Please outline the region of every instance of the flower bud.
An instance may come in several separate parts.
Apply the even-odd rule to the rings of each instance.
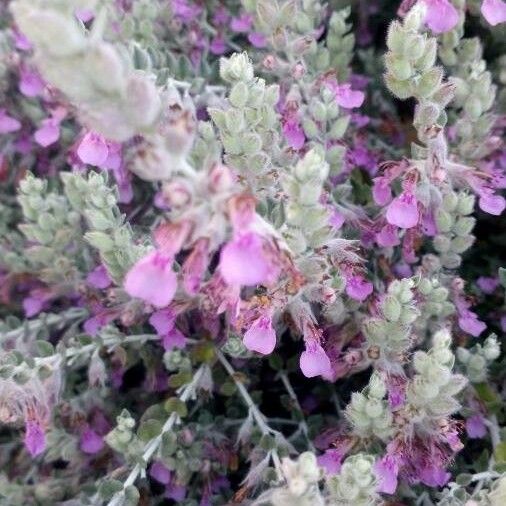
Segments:
[[[475,199],[474,195],[462,193],[459,196],[457,208],[458,213],[462,215],[468,215],[472,213],[474,208]]]
[[[235,107],[240,108],[244,107],[247,103],[249,94],[248,87],[245,82],[241,81],[235,83],[232,88],[229,95],[229,100],[231,104]]]
[[[382,399],[386,394],[386,387],[385,383],[381,377],[377,374],[372,374],[369,383],[369,395],[377,399]]]
[[[232,83],[238,81],[251,82],[254,76],[253,66],[246,52],[241,53],[234,53],[230,58],[220,58],[220,75],[223,80]]]
[[[400,302],[395,297],[391,296],[386,296],[382,304],[382,311],[385,317],[388,321],[395,322],[399,319],[401,312],[402,308]]]

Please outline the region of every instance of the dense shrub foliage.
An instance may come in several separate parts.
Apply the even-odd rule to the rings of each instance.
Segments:
[[[506,3],[502,0],[72,0],[2,0],[0,12],[0,505],[128,505],[415,506],[505,506],[506,498],[505,359],[500,344],[506,330],[506,231],[504,218],[506,178]]]

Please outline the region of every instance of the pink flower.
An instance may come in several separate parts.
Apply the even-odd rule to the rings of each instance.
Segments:
[[[388,180],[383,178],[379,177],[374,179],[374,182],[372,192],[374,200],[376,204],[381,206],[385,205],[390,202],[392,198],[390,186]]]
[[[433,487],[442,487],[447,483],[451,476],[443,467],[438,467],[433,464],[428,464],[420,470],[419,475],[422,482],[427,485]]]
[[[60,129],[59,122],[53,118],[49,118],[42,121],[42,126],[35,132],[34,136],[36,143],[45,148],[57,142],[60,137]]]
[[[229,285],[248,286],[253,286],[261,284],[269,284],[276,278],[279,272],[278,268],[272,264],[266,253],[263,239],[258,234],[251,232],[246,233],[234,236],[232,240],[223,247],[220,255],[219,270],[223,278]]]
[[[405,191],[393,200],[388,206],[386,214],[386,218],[389,223],[403,229],[407,229],[417,226],[419,219],[419,212],[416,198],[412,193]]]
[[[76,17],[84,23],[87,23],[92,20],[95,16],[94,12],[92,10],[83,8],[85,9],[76,9],[75,14]]]
[[[248,330],[245,332],[243,342],[246,347],[251,351],[255,351],[261,354],[266,355],[270,354],[274,350],[276,343],[276,333],[272,326],[272,315],[265,315],[255,320]]]
[[[386,247],[391,247],[400,244],[399,238],[397,234],[397,228],[390,224],[385,224],[382,228],[376,235],[376,240],[379,246]]]
[[[32,457],[34,457],[40,454],[45,450],[46,444],[45,434],[43,429],[39,422],[34,420],[27,420],[25,427],[26,431],[24,439],[24,443],[26,448]]]
[[[466,430],[469,438],[475,439],[477,438],[481,438],[485,437],[487,433],[487,429],[484,421],[484,417],[480,414],[476,414],[466,419]]]
[[[148,322],[155,328],[158,335],[162,336],[166,334],[173,329],[175,322],[176,316],[171,308],[164,309],[153,312]]]
[[[248,39],[251,44],[255,47],[258,48],[262,48],[266,47],[267,43],[267,41],[265,35],[261,33],[257,32],[252,32],[248,34]]]
[[[90,428],[86,428],[82,433],[80,437],[80,441],[79,446],[82,451],[87,454],[95,454],[99,452],[103,449],[104,445],[104,441],[102,437]]]
[[[327,377],[331,375],[332,371],[330,360],[321,345],[317,343],[306,344],[306,350],[301,354],[299,363],[302,373],[308,378],[319,376]]]
[[[91,286],[98,289],[104,289],[110,286],[112,282],[106,269],[103,265],[99,265],[87,275],[86,282]]]
[[[459,15],[457,10],[449,0],[423,0],[427,7],[425,22],[432,31],[437,34],[447,32],[453,29],[459,21]]]
[[[496,289],[499,285],[499,281],[497,277],[486,277],[482,276],[478,278],[477,283],[478,287],[482,290],[483,293],[488,294],[492,294]]]
[[[341,469],[341,466],[344,455],[342,451],[337,449],[327,449],[323,455],[321,455],[317,458],[317,462],[319,466],[324,468],[325,472],[330,475],[334,475],[339,473]]]
[[[365,98],[365,94],[361,91],[356,90],[352,90],[350,84],[342,84],[334,87],[336,102],[342,107],[348,109],[356,108],[360,107],[363,103]]]
[[[459,327],[466,332],[474,337],[478,337],[486,328],[486,324],[478,319],[477,315],[471,311],[465,310],[460,316],[458,320]]]
[[[283,124],[283,134],[288,143],[290,147],[296,150],[300,149],[304,146],[305,140],[305,135],[303,130],[298,119],[296,118],[291,118]]]
[[[22,68],[20,78],[19,88],[22,94],[28,97],[35,97],[41,94],[44,89],[45,84],[38,73],[27,68]]]
[[[479,200],[479,206],[481,210],[490,214],[498,216],[502,214],[506,206],[506,200],[501,196],[495,194],[486,192],[488,193],[482,193]]]
[[[209,263],[209,242],[207,238],[198,240],[193,249],[186,259],[182,267],[183,281],[183,286],[186,292],[190,295],[196,295],[201,285]]]
[[[373,287],[372,283],[366,280],[363,276],[359,275],[354,275],[347,278],[346,283],[346,291],[347,295],[353,299],[361,302],[365,300],[373,291]]]
[[[501,0],[483,0],[481,7],[481,11],[487,22],[493,26],[502,23],[506,22],[506,3]]]
[[[101,135],[92,132],[88,132],[81,141],[77,149],[77,155],[83,163],[100,167],[107,160],[109,153],[107,143]]]
[[[0,134],[11,133],[17,131],[21,128],[21,123],[16,119],[11,117],[2,109],[0,109]]]
[[[245,13],[238,17],[232,18],[230,25],[231,31],[239,33],[244,33],[250,31],[253,21],[253,16]]]
[[[177,289],[177,279],[176,275],[172,269],[172,259],[162,254],[155,250],[142,258],[133,266],[127,274],[124,283],[124,287],[126,291],[130,296],[139,298],[157,307],[161,308],[167,306],[173,299]]]
[[[182,332],[174,326],[174,327],[165,334],[162,339],[162,344],[165,350],[169,351],[175,348],[183,349],[186,345],[186,338]]]
[[[218,36],[214,37],[211,42],[209,48],[210,52],[215,55],[220,55],[224,54],[227,48],[227,46],[223,37],[218,35]]]
[[[329,223],[335,230],[339,230],[343,225],[345,222],[345,216],[336,209],[335,209],[330,213]]]
[[[151,466],[149,471],[149,475],[154,479],[160,483],[166,485],[170,483],[171,479],[171,472],[163,463],[159,461],[155,461]]]
[[[399,464],[398,459],[391,455],[387,454],[384,457],[377,461],[374,467],[374,470],[379,482],[377,490],[380,492],[388,494],[394,494],[397,488],[398,482]]]

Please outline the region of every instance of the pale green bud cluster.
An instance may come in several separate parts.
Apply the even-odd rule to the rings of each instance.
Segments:
[[[17,223],[17,210],[0,202],[0,266],[4,269],[10,272],[17,273],[28,272],[30,269],[30,264],[24,257],[22,253],[25,249],[25,237],[16,229]]]
[[[458,141],[458,151],[461,156],[471,161],[483,158],[495,149],[496,145],[484,141],[489,138],[494,124],[494,116],[490,111],[496,99],[497,86],[492,81],[492,75],[487,69],[486,63],[483,57],[483,46],[478,38],[463,39],[459,44],[456,53],[457,60],[452,67],[452,75],[451,81],[455,86],[455,100],[451,107],[457,112],[458,118],[455,124]]]
[[[139,133],[151,132],[161,110],[161,101],[152,77],[142,72],[133,70],[130,59],[113,45],[103,40],[102,36],[105,26],[105,10],[99,11],[90,34],[74,15],[77,5],[93,5],[97,2],[65,2],[34,0],[17,0],[11,3],[11,9],[18,26],[35,46],[35,61],[45,80],[59,89],[77,106],[84,124],[90,129],[99,133],[112,140],[123,141]]]
[[[134,431],[136,423],[127,410],[125,408],[116,419],[116,427],[106,435],[105,440],[109,446],[120,453],[127,455],[130,454],[135,456],[135,449],[139,453],[141,445]]]
[[[330,142],[342,140],[350,123],[350,115],[345,111],[341,111],[339,106],[336,101],[334,93],[327,85],[323,85],[318,94],[312,97],[305,111],[302,126],[307,137],[313,141],[322,145],[326,145]],[[329,165],[332,174],[336,174],[340,172],[346,151],[345,147],[334,142],[335,144],[325,149],[325,158]]]
[[[500,355],[501,351],[501,347],[496,335],[492,334],[484,341],[483,345],[478,343],[470,349],[461,347],[457,348],[456,354],[458,361],[462,364],[466,377],[473,383],[478,383],[486,381],[488,374],[488,369],[491,363],[495,361]]]
[[[382,316],[372,317],[365,320],[363,328],[369,347],[377,347],[379,351],[379,360],[390,360],[410,347],[411,327],[420,314],[414,303],[414,281],[408,277],[401,280],[396,280],[391,283],[380,305]]]
[[[310,506],[315,505],[323,506],[324,502],[319,490],[318,484],[321,478],[322,473],[317,463],[316,456],[310,452],[305,452],[300,455],[296,461],[286,458],[282,460],[281,467],[286,483],[284,487],[273,490],[270,500],[273,506]]]
[[[106,174],[91,172],[86,176],[74,173],[62,173],[61,177],[64,185],[64,191],[73,209],[85,217],[89,230],[84,236],[86,241],[98,250],[102,261],[112,279],[120,283],[124,275],[130,268],[146,251],[143,246],[134,244],[132,232],[124,217],[118,208],[116,190],[107,185],[107,179]]]
[[[459,402],[454,398],[464,387],[466,383],[466,377],[452,373],[455,358],[450,348],[451,344],[451,336],[448,330],[442,329],[434,335],[432,348],[427,352],[417,350],[413,356],[413,365],[415,373],[407,388],[407,402],[422,415],[431,418],[439,418],[449,416],[460,408]]]
[[[168,371],[172,372],[187,371],[191,371],[191,360],[183,350],[176,348],[165,352],[163,356],[163,361],[165,366]]]
[[[208,112],[218,128],[225,153],[225,162],[230,166],[238,170],[244,179],[252,189],[272,193],[276,187],[271,173],[272,169],[271,153],[276,150],[280,143],[277,130],[278,122],[275,106],[279,98],[279,88],[276,84],[267,86],[263,79],[254,78],[253,67],[247,53],[237,53],[228,58],[221,58],[220,63],[220,76],[231,85],[226,109],[209,108]]]
[[[38,271],[41,279],[49,283],[67,283],[72,284],[79,278],[79,269],[83,267],[81,218],[79,213],[73,210],[67,198],[54,192],[49,192],[47,186],[47,180],[39,179],[29,174],[19,183],[18,201],[23,211],[24,221],[19,227],[27,240],[34,244],[24,250],[23,255],[29,263],[32,270]]]
[[[367,387],[361,392],[353,392],[351,400],[346,409],[346,414],[353,427],[354,432],[361,437],[365,438],[374,436],[382,440],[386,440],[392,435],[393,429],[393,417],[388,405],[388,401],[384,399],[387,392],[386,385],[379,373],[374,372],[371,376]]]
[[[328,175],[329,167],[320,149],[309,150],[297,163],[289,175],[285,176],[282,181],[283,188],[288,198],[286,203],[285,214],[286,219],[283,234],[293,252],[302,253],[308,248],[315,248],[320,247],[327,243],[331,236],[331,228],[329,224],[329,214],[325,206],[320,203],[320,198],[324,183]]]
[[[374,469],[374,457],[370,455],[360,453],[347,458],[341,468],[339,474],[329,477],[326,484],[329,492],[329,500],[328,504],[335,506],[371,506],[376,504],[380,504],[380,498],[376,491],[377,484]]]
[[[441,284],[437,277],[430,278],[428,277],[422,277],[419,281],[417,287],[418,293],[423,297],[423,301],[418,305],[421,314],[419,319],[416,323],[417,328],[426,331],[428,320],[433,318],[437,321],[441,321],[452,315],[455,311],[454,305],[448,300],[449,294],[449,290]]]
[[[459,267],[462,260],[461,255],[471,247],[475,240],[475,238],[472,233],[476,220],[470,215],[473,211],[474,207],[475,197],[465,192],[448,192],[442,196],[442,204],[436,211],[434,215],[438,233],[433,240],[434,249],[439,254],[442,266],[448,269],[455,269]]]
[[[332,13],[329,22],[326,43],[327,48],[330,54],[330,63],[329,67],[333,68],[336,72],[338,82],[344,82],[348,80],[350,72],[349,66],[353,56],[353,51],[355,43],[355,35],[351,32],[352,25],[347,22],[351,12],[350,6]]]
[[[424,4],[417,4],[408,14],[402,23],[398,21],[394,21],[389,28],[387,39],[388,52],[385,57],[386,69],[385,80],[390,91],[400,99],[406,99],[413,96],[419,100],[428,99],[438,91],[443,79],[443,70],[435,65],[437,50],[437,42],[435,38],[428,38],[426,34],[420,33],[425,11]]]
[[[403,22],[395,21],[390,25],[387,37],[387,43],[388,51],[385,57],[385,64],[386,68],[385,79],[386,85],[393,94],[402,100],[413,97],[418,101],[414,122],[420,140],[425,143],[430,139],[431,131],[433,126],[444,127],[447,121],[447,117],[444,109],[453,97],[453,87],[443,82],[444,72],[442,68],[435,65],[437,54],[437,40],[421,32],[425,16],[426,8],[424,3],[418,2],[405,17]]]

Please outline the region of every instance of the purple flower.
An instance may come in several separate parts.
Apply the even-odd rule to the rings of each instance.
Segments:
[[[24,443],[26,448],[32,457],[34,457],[40,454],[45,450],[46,444],[45,434],[43,429],[41,425],[38,421],[32,420],[28,420],[25,425],[26,433],[25,431]]]
[[[381,206],[385,205],[390,202],[392,198],[390,186],[388,180],[383,178],[379,177],[374,179],[374,182],[372,192],[374,200],[376,204]]]
[[[77,154],[79,158],[83,163],[95,166],[100,167],[106,162],[109,154],[107,143],[101,135],[89,131],[82,139],[77,149]]]
[[[481,11],[487,22],[493,26],[502,23],[506,22],[506,3],[501,0],[483,0],[481,7]]]
[[[87,275],[86,280],[89,285],[95,288],[100,289],[104,289],[110,286],[112,282],[106,269],[103,265],[99,265]]]
[[[346,291],[347,295],[353,299],[361,302],[365,300],[373,291],[373,287],[372,283],[366,280],[363,276],[359,275],[354,275],[347,278],[346,283]]]
[[[245,332],[243,342],[246,347],[251,351],[255,351],[261,354],[266,355],[270,354],[274,350],[276,343],[276,333],[272,326],[272,316],[269,314],[262,316],[253,322],[249,329]]]
[[[44,89],[45,84],[38,73],[27,68],[22,68],[20,77],[19,88],[22,94],[30,98],[35,97],[41,94]]]
[[[49,118],[42,121],[42,126],[35,132],[34,136],[36,143],[45,148],[55,143],[59,140],[60,136],[60,129],[59,122],[54,118]]]
[[[266,47],[267,45],[267,40],[264,34],[257,32],[252,32],[248,34],[248,39],[251,44],[255,47],[260,49]]]
[[[400,240],[397,233],[397,228],[390,224],[385,224],[382,228],[376,235],[376,240],[379,246],[386,247],[391,247],[400,244]]]
[[[162,336],[166,334],[173,329],[175,322],[176,316],[171,308],[164,309],[153,312],[148,322],[155,328],[158,335]]]
[[[176,275],[172,269],[172,259],[162,254],[155,250],[142,258],[133,266],[127,274],[124,283],[124,287],[126,291],[130,296],[139,298],[152,305],[161,308],[167,306],[173,299],[177,289],[177,279]]]
[[[356,90],[352,90],[350,84],[342,84],[334,87],[336,102],[342,107],[348,109],[357,108],[361,106],[364,102],[365,96],[364,92]]]
[[[341,470],[341,466],[344,454],[341,450],[335,449],[327,449],[324,453],[317,458],[318,465],[324,469],[327,474],[332,475],[338,474]]]
[[[291,118],[283,123],[283,134],[288,143],[290,147],[296,150],[300,149],[304,146],[305,140],[305,135],[303,130],[298,119],[296,118]]]
[[[149,475],[154,479],[160,483],[167,485],[171,482],[171,472],[163,463],[159,461],[155,461],[151,466],[149,471]]]
[[[444,468],[433,465],[428,464],[420,470],[419,476],[421,481],[425,484],[432,487],[442,487],[447,483],[451,476]]]
[[[499,285],[499,281],[497,277],[486,277],[482,276],[478,278],[477,283],[478,287],[482,290],[483,293],[488,294],[492,294],[496,289]]]
[[[484,421],[484,417],[480,414],[476,414],[466,419],[466,429],[468,437],[473,439],[485,437],[487,433],[487,429]]]
[[[253,15],[245,13],[240,16],[232,18],[230,23],[230,27],[233,32],[240,33],[245,33],[250,31],[252,26],[253,20]]]
[[[389,223],[403,229],[407,229],[417,226],[419,219],[419,215],[417,201],[415,196],[411,192],[405,191],[393,200],[388,206],[386,214],[386,218]]]
[[[84,453],[89,454],[95,454],[101,451],[104,446],[104,442],[103,437],[98,434],[90,428],[88,426],[82,433],[80,437],[79,447]]]
[[[223,37],[218,35],[218,36],[214,37],[211,42],[209,48],[210,52],[215,55],[221,55],[225,53],[227,48],[227,46]]]
[[[266,253],[263,239],[258,234],[251,232],[247,232],[243,234],[235,235],[232,240],[223,247],[220,255],[219,270],[223,278],[229,285],[244,286],[252,286],[271,283],[278,276],[278,270]]]
[[[458,320],[459,327],[464,331],[468,333],[474,337],[478,337],[486,328],[486,324],[479,320],[477,315],[473,312],[468,310],[464,310],[461,314]]]
[[[459,19],[459,15],[457,10],[449,0],[422,0],[427,7],[427,11],[425,21],[427,25],[434,33],[438,34],[450,31],[455,27]]]
[[[6,113],[4,109],[0,109],[0,134],[11,133],[17,131],[21,128],[21,123],[16,119],[10,116]]]
[[[178,328],[174,327],[164,335],[162,339],[162,344],[165,350],[169,351],[175,348],[183,349],[186,345],[186,338]]]
[[[302,373],[308,378],[312,378],[318,376],[328,377],[331,375],[332,371],[330,360],[321,345],[317,343],[306,344],[306,350],[301,354],[299,363]]]
[[[398,483],[399,465],[398,459],[391,455],[387,454],[375,463],[374,470],[378,480],[378,491],[387,494],[394,494],[397,488]]]
[[[502,214],[506,206],[506,201],[502,196],[496,195],[490,192],[483,192],[481,195],[478,203],[481,210],[487,213],[498,216]]]

